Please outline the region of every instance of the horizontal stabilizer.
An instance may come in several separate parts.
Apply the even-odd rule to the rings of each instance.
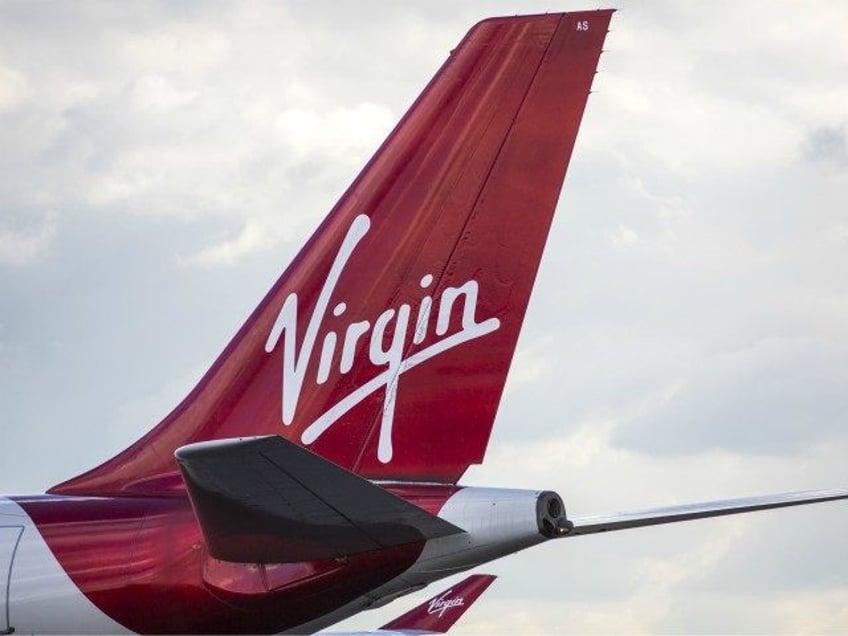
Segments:
[[[460,533],[461,529],[415,506],[377,486],[278,436],[204,442],[185,446],[175,452],[210,554],[215,558],[235,562],[276,563],[330,559]]]
[[[382,630],[421,633],[446,633],[453,625],[489,586],[497,577],[493,575],[471,575],[453,587],[439,594],[380,628]]]
[[[777,508],[843,499],[848,499],[848,489],[830,489],[723,500],[627,512],[569,518],[575,527],[565,536],[580,535],[654,525]]]

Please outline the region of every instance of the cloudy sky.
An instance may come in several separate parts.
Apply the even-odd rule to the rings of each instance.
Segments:
[[[848,42],[848,5],[838,2],[620,2],[590,100],[485,465],[468,472],[467,484],[555,489],[574,515],[718,498],[848,485]],[[586,8],[574,2],[491,2],[63,3],[0,2],[0,491],[36,493],[107,458],[149,429],[189,390],[472,23],[492,15]],[[490,565],[501,578],[458,627],[468,632],[848,632],[848,504],[834,504],[558,541]],[[340,627],[375,628],[427,594],[357,617]]]

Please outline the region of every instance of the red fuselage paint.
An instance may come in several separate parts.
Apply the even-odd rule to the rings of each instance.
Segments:
[[[316,619],[382,585],[407,570],[421,554],[423,542],[328,561],[278,564],[237,564],[221,562],[206,555],[201,532],[188,497],[184,494],[165,497],[93,497],[43,496],[11,498],[32,518],[45,541],[71,580],[101,611],[133,632],[150,633],[272,633],[287,630]],[[386,489],[435,514],[449,497],[460,489],[454,486],[398,485]]]

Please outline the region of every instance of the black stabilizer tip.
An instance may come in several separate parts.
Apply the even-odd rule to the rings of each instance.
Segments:
[[[573,530],[574,524],[570,520],[563,518],[558,521],[556,529],[558,536],[564,536],[568,534]]]

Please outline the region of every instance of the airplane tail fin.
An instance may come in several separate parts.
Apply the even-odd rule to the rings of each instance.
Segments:
[[[409,631],[439,633],[446,633],[482,594],[497,577],[493,575],[479,574],[470,576],[452,588],[436,596],[383,626],[381,630]]]
[[[173,412],[143,438],[103,465],[49,490],[58,494],[160,493],[183,488],[174,458],[176,448],[199,441],[278,434],[365,478],[455,483],[469,466],[482,460],[612,13],[611,10],[489,19],[470,31],[196,387]]]

